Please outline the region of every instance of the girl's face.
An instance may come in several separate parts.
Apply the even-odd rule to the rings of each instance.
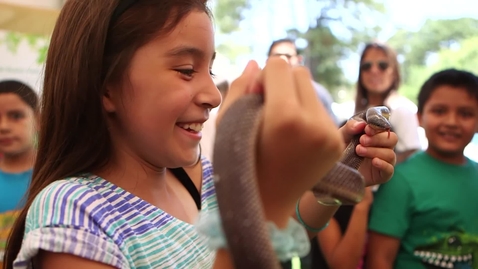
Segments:
[[[0,96],[0,153],[4,154],[7,157],[20,155],[31,150],[34,146],[35,122],[35,115],[34,110],[15,93],[2,93]]]
[[[369,48],[365,53],[363,59],[361,63],[361,79],[362,84],[367,90],[369,94],[381,94],[387,91],[391,86],[394,81],[393,67],[392,64],[387,56],[384,51],[378,48]]]
[[[169,34],[153,40],[139,49],[133,56],[128,73],[121,90],[109,88],[103,99],[103,103],[106,110],[110,115],[111,134],[116,154],[121,152],[137,160],[158,167],[177,167],[191,165],[197,161],[199,152],[199,144],[203,123],[208,119],[210,109],[218,106],[221,101],[221,96],[213,81],[210,72],[215,55],[214,35],[210,18],[204,12],[192,12]]]

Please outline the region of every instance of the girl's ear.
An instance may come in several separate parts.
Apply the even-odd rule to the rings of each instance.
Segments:
[[[102,99],[103,107],[107,113],[112,113],[116,111],[115,103],[114,101],[114,97],[115,97],[113,93],[114,91],[110,88],[112,87],[107,86],[103,94]]]

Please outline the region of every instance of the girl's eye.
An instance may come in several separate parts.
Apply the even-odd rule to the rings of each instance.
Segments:
[[[465,118],[468,118],[473,117],[473,113],[468,111],[461,111],[461,116]]]
[[[445,113],[445,110],[443,109],[436,109],[432,110],[433,113],[439,115],[441,115]]]
[[[12,112],[10,113],[9,114],[9,115],[12,119],[17,120],[18,120],[24,117],[23,113],[17,112]]]
[[[183,75],[190,77],[191,77],[197,72],[193,69],[177,69],[176,71]]]
[[[183,75],[184,75],[191,78],[196,72],[197,74],[197,71],[193,69],[176,69],[178,70],[174,70],[176,71]],[[211,71],[213,70],[209,70],[209,73],[211,77],[215,77],[216,75]]]

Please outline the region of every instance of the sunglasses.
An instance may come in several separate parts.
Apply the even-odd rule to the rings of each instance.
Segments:
[[[378,61],[377,63],[376,61],[378,68],[382,71],[383,71],[387,70],[389,66],[390,66],[388,62],[384,61]],[[369,71],[372,67],[374,63],[372,62],[363,62],[360,67],[362,71]]]

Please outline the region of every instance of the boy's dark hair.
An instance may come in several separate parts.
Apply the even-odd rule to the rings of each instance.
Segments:
[[[295,41],[289,38],[282,38],[284,39],[280,39],[273,41],[269,48],[268,53],[267,55],[270,56],[273,49],[276,45],[284,43],[288,43],[294,45],[296,52],[296,54],[299,54],[299,49],[298,51],[296,44],[295,46]]]
[[[38,105],[38,96],[36,92],[31,88],[27,85],[19,81],[15,80],[3,80],[5,81],[0,81],[0,94],[13,93],[17,95],[28,105],[35,111],[37,111]]]
[[[418,113],[422,113],[426,102],[428,101],[432,93],[439,87],[445,85],[462,88],[466,90],[471,97],[478,101],[478,77],[472,73],[467,71],[454,69],[452,68],[440,71],[432,75],[422,86],[418,95]]]

